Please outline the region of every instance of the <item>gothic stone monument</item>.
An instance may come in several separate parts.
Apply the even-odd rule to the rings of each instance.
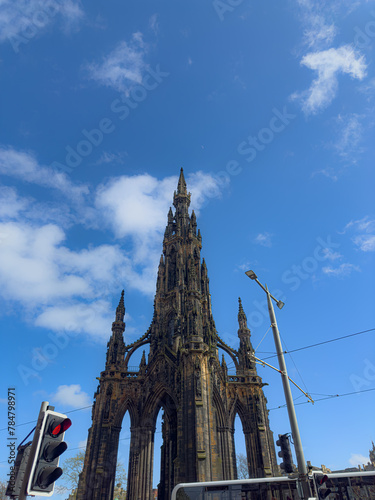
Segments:
[[[161,461],[161,475],[158,493],[158,500],[170,500],[173,487],[181,482],[237,479],[234,439],[234,421],[238,413],[242,424],[250,477],[264,477],[277,475],[277,469],[273,435],[270,429],[262,379],[257,374],[255,365],[250,355],[253,351],[246,316],[239,299],[238,328],[239,346],[237,350],[227,345],[218,335],[212,315],[207,267],[200,257],[202,240],[194,212],[189,216],[190,196],[182,169],[173,201],[175,212],[169,210],[158,273],[153,318],[149,329],[139,340],[127,346],[124,341],[125,322],[124,292],[122,293],[107,350],[105,370],[100,374],[98,389],[95,395],[83,472],[80,476],[77,500],[112,500],[120,430],[125,412],[130,412],[131,433],[127,493],[127,500],[151,500],[155,426],[159,410],[163,409]],[[138,371],[130,371],[131,355],[149,343],[149,359],[143,354]],[[224,354],[220,363],[219,349],[225,351],[235,363],[236,376],[228,375]]]

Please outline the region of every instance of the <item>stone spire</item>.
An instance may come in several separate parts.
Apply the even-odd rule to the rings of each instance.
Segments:
[[[173,205],[176,209],[176,222],[178,223],[181,218],[188,218],[188,207],[190,206],[190,202],[191,194],[187,192],[186,182],[184,176],[183,169],[181,168],[177,189],[174,193]]]
[[[89,430],[83,471],[80,476],[76,500],[102,500],[114,497],[117,454],[123,417],[128,411],[130,418],[130,442],[127,499],[153,500],[154,435],[159,410],[163,410],[162,438],[163,443],[160,449],[160,481],[157,495],[159,500],[169,500],[174,486],[179,483],[227,480],[237,479],[234,419],[240,415],[246,452],[249,477],[269,477],[278,473],[273,437],[270,429],[262,379],[257,374],[250,356],[252,349],[245,313],[240,300],[238,314],[240,347],[238,351],[224,342],[217,333],[212,315],[207,267],[200,255],[202,243],[194,212],[189,217],[190,196],[187,192],[182,170],[173,200],[174,209],[169,210],[159,266],[153,316],[150,327],[137,341],[124,346],[125,314],[124,296],[122,292],[108,345],[105,370],[101,372],[92,412],[92,425]],[[138,370],[133,355],[147,344],[150,345],[148,357],[143,351]],[[229,374],[226,360],[235,363],[236,375]],[[219,350],[227,355],[220,364]]]
[[[119,303],[116,310],[116,321],[114,322],[123,322],[124,320],[125,313],[124,296],[124,290],[122,290],[122,291]]]
[[[107,344],[107,351],[106,366],[115,365],[121,365],[124,363],[125,349],[125,345],[123,335],[125,328],[124,318],[125,314],[124,293],[124,289],[122,291],[119,303],[116,309],[116,313],[115,320],[112,324],[112,334]]]
[[[240,340],[240,347],[238,352],[239,366],[239,372],[243,373],[248,370],[255,370],[255,362],[251,359],[251,355],[254,351],[250,339],[250,330],[247,325],[247,318],[243,308],[241,298],[238,298],[239,305],[238,318],[239,327],[238,332],[238,336]]]
[[[161,346],[166,345],[177,353],[178,346],[193,338],[195,342],[204,342],[208,345],[214,344],[216,332],[212,316],[207,269],[200,256],[202,244],[194,211],[189,216],[190,195],[187,191],[183,170],[181,169],[177,189],[174,193],[173,205],[176,209],[174,214],[171,208],[168,213],[167,222],[163,243],[163,253],[159,264],[155,302],[155,313],[150,332],[151,344],[150,356],[157,351]]]

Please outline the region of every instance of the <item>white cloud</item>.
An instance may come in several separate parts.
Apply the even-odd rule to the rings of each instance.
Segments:
[[[128,156],[126,152],[113,153],[111,152],[103,151],[100,157],[95,163],[95,165],[105,164],[112,163],[118,164],[122,164],[124,163],[124,159],[127,155]]]
[[[59,227],[51,224],[35,228],[20,223],[10,222],[0,225],[0,234],[4,235],[3,243],[0,247],[0,277],[1,289],[0,293],[5,298],[23,300],[29,302],[40,302],[44,303],[59,297],[69,297],[73,295],[80,295],[87,296],[90,292],[90,288],[82,276],[75,275],[71,272],[62,272],[60,265],[65,263],[65,269],[69,269],[69,251],[61,250],[60,245],[66,236]],[[66,263],[62,262],[65,255]]]
[[[371,251],[375,251],[375,235],[360,235],[356,237],[355,237],[353,241],[362,251],[367,252]]]
[[[356,466],[365,464],[366,466],[369,461],[369,457],[367,457],[363,455],[355,453],[352,453],[351,458],[350,456],[349,462],[352,466]]]
[[[56,331],[64,331],[75,334],[86,333],[97,339],[108,339],[110,333],[111,323],[113,320],[114,314],[112,305],[108,302],[104,300],[99,300],[89,303],[62,304],[61,306],[51,306],[45,309],[35,320],[35,325]]]
[[[332,42],[337,33],[337,29],[333,21],[333,17],[331,11],[332,5],[327,5],[327,2],[312,1],[308,0],[296,0],[300,8],[300,19],[304,28],[303,37],[304,44],[311,48],[319,48]],[[330,16],[330,20],[326,19]]]
[[[366,65],[364,56],[354,49],[349,45],[344,45],[336,49],[334,47],[327,50],[306,54],[301,60],[301,64],[317,72],[318,76],[313,81],[309,89],[305,92],[292,94],[292,99],[296,99],[301,101],[303,111],[307,114],[314,114],[328,106],[334,98],[336,94],[338,86],[338,74],[341,73],[347,74],[356,79],[362,80],[366,75]]]
[[[106,294],[118,290],[125,286],[149,291],[142,282],[142,274],[134,271],[131,263],[118,246],[103,245],[77,251],[73,251],[63,245],[65,234],[62,229],[52,224],[36,227],[17,222],[0,223],[0,296],[7,301],[15,301],[23,305],[23,309],[34,317],[36,325],[59,331],[63,330],[88,334],[96,338],[108,337],[112,320],[111,307],[103,298]]]
[[[326,168],[316,171],[314,171],[311,175],[311,177],[315,177],[313,176],[320,174],[336,182],[338,180],[338,176],[332,168]]]
[[[21,212],[27,208],[29,204],[27,200],[19,197],[15,189],[10,187],[4,186],[0,186],[0,218],[4,220],[10,218],[17,218]]]
[[[354,221],[351,221],[346,225],[345,230],[349,228],[354,226],[355,230],[368,233],[375,232],[375,219],[370,219],[369,216],[366,216],[362,219]]]
[[[88,394],[82,391],[80,384],[73,384],[71,385],[63,385],[59,386],[55,394],[52,394],[51,397],[54,402],[65,406],[69,406],[75,408],[80,408],[92,405],[92,401]]]
[[[335,37],[337,33],[337,27],[333,24],[327,24],[323,16],[316,14],[312,14],[309,18],[309,26],[305,29],[304,34],[305,43],[311,48],[317,45],[321,45],[323,43],[331,43]]]
[[[150,17],[149,22],[150,27],[155,34],[158,34],[159,30],[159,21],[158,23],[159,15],[156,13]]]
[[[363,131],[363,127],[358,114],[353,113],[349,115],[343,116],[339,115],[336,121],[340,131],[340,136],[333,146],[336,151],[342,159],[353,163],[357,163],[358,154],[362,152],[361,148],[359,147],[362,137]]]
[[[117,238],[126,238],[131,240],[132,248],[129,254],[132,265],[127,267],[126,276],[134,287],[149,295],[153,295],[155,290],[156,273],[162,246],[162,240],[166,224],[166,216],[173,199],[173,193],[177,186],[178,176],[172,176],[160,180],[148,174],[132,176],[124,176],[113,179],[98,188],[96,199],[96,206],[106,225],[111,227]],[[226,182],[222,182],[211,175],[199,171],[189,175],[186,180],[192,195],[192,207],[197,213],[207,199],[220,197]]]
[[[360,271],[359,267],[349,263],[342,263],[340,266],[335,268],[331,266],[323,267],[322,269],[323,273],[329,275],[329,276],[338,277],[342,278],[350,275],[352,271]]]
[[[340,253],[336,252],[329,248],[324,248],[323,251],[324,257],[326,260],[330,260],[333,261],[342,258],[342,256]]]
[[[100,186],[97,191],[96,205],[99,210],[103,211],[107,220],[117,237],[134,236],[146,237],[147,234],[153,237],[155,233],[162,231],[166,224],[166,215],[172,199],[172,195],[177,183],[177,177],[169,177],[160,181],[155,177],[145,174],[131,177],[127,176],[112,179],[105,185]]]
[[[15,220],[0,222],[0,296],[4,301],[20,303],[26,317],[37,326],[53,330],[88,334],[96,339],[107,338],[110,331],[113,309],[105,297],[124,288],[137,290],[151,297],[155,294],[156,273],[162,247],[162,241],[167,215],[177,184],[177,176],[165,178],[161,180],[146,174],[129,177],[124,176],[111,180],[97,189],[95,208],[88,205],[89,197],[73,209],[79,212],[69,223],[82,221],[79,214],[89,211],[96,226],[91,226],[84,220],[82,226],[97,229],[111,228],[117,238],[124,239],[125,251],[117,245],[101,245],[71,250],[62,226],[65,222],[61,214],[50,210],[49,204],[21,199],[13,188],[0,187],[0,213]],[[194,207],[197,211],[207,199],[220,196],[225,184],[207,174],[197,172],[188,176],[188,184],[192,192]],[[17,177],[22,172],[39,182],[38,165],[27,155],[21,166],[15,162]],[[58,219],[59,224],[43,222],[43,213]]]
[[[101,63],[92,62],[85,67],[88,73],[89,78],[98,82],[99,84],[111,87],[120,92],[128,93],[130,88],[137,83],[141,83],[144,71],[148,67],[145,62],[146,46],[143,40],[143,35],[139,32],[133,34],[130,42],[121,41],[111,53],[104,57]]]
[[[16,178],[26,182],[36,184],[44,187],[58,189],[68,197],[77,200],[81,200],[83,195],[88,193],[88,186],[81,186],[72,183],[65,173],[58,172],[48,167],[39,165],[33,153],[30,152],[18,151],[11,147],[0,146],[0,173],[7,176]]]
[[[265,233],[260,233],[255,237],[254,242],[258,244],[267,247],[271,247],[272,245],[272,239],[271,241],[272,236],[273,235],[267,232],[263,232]]]
[[[375,251],[375,219],[371,219],[368,215],[362,219],[349,222],[345,227],[343,233],[344,233],[350,229],[357,233],[353,238],[354,244],[359,247],[359,249],[365,252]]]
[[[17,41],[12,42],[12,38],[20,36],[24,38],[26,42],[44,31],[47,26],[51,24],[57,19],[63,20],[63,28],[68,29],[76,24],[82,19],[84,15],[79,2],[74,0],[52,0],[48,1],[42,0],[2,0],[1,5],[0,28],[0,43],[9,39],[16,47]]]

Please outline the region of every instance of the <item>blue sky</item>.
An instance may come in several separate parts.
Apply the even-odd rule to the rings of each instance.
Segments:
[[[1,30],[0,249],[0,320],[4,349],[1,400],[1,428],[6,428],[8,387],[16,387],[17,425],[35,420],[42,400],[48,400],[60,412],[71,412],[73,425],[66,436],[72,454],[85,443],[91,415],[89,407],[105,360],[106,343],[122,287],[126,295],[126,343],[132,342],[144,333],[152,319],[157,264],[160,257],[163,232],[179,171],[183,167],[203,238],[202,254],[207,262],[215,323],[220,336],[233,347],[238,346],[237,298],[241,296],[259,358],[271,356],[274,348],[262,290],[243,273],[251,268],[287,306],[276,315],[288,351],[375,328],[373,300],[375,235],[374,182],[374,73],[375,1],[318,1],[300,0],[257,2],[246,0],[154,2],[103,2],[6,0],[2,2]],[[354,394],[296,406],[306,460],[339,470],[366,461],[374,434],[375,343],[373,331],[287,355],[288,374],[317,400],[331,395]],[[266,385],[271,427],[276,435],[290,430],[288,420],[279,375],[268,368],[258,367]],[[126,462],[128,424],[125,419],[119,455]],[[8,452],[4,444],[0,457],[0,476],[6,477]],[[26,436],[32,425],[17,426],[18,443]],[[293,388],[296,403],[306,403],[306,398]]]

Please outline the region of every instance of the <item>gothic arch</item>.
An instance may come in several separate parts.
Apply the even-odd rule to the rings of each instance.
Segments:
[[[234,363],[237,371],[239,367],[238,365],[238,361],[235,355],[232,351],[234,351],[229,347],[222,343],[218,343],[218,348],[222,349],[224,351],[230,356]]]
[[[120,402],[116,413],[114,417],[114,425],[118,427],[122,427],[122,423],[124,418],[127,411],[129,412],[131,426],[135,426],[139,424],[139,414],[136,406],[133,401],[130,397],[126,397]]]
[[[127,367],[129,363],[129,360],[136,350],[143,346],[143,345],[150,344],[150,339],[147,339],[136,343],[128,352],[126,355],[125,360],[125,366]]]
[[[144,415],[148,415],[155,425],[158,413],[162,406],[168,416],[168,418],[172,418],[172,413],[177,411],[177,403],[171,394],[166,388],[163,384],[157,383],[153,391],[150,395],[146,401],[144,405],[143,410]]]

